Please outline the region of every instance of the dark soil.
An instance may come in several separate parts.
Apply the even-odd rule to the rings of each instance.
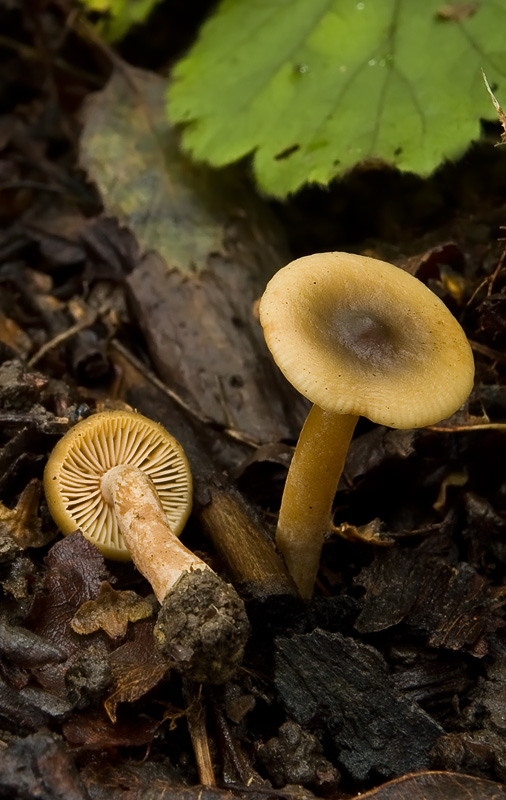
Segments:
[[[169,355],[163,357],[163,313],[154,321],[146,312],[158,290],[148,280],[160,267],[144,260],[131,233],[105,214],[98,193],[79,167],[79,108],[90,93],[104,87],[112,68],[104,49],[72,28],[72,9],[65,0],[6,0],[0,7],[0,787],[0,797],[53,799],[263,797],[350,797],[414,772],[434,770],[472,775],[466,797],[506,797],[506,634],[504,621],[506,546],[506,476],[504,468],[506,425],[506,151],[493,146],[499,135],[492,125],[468,153],[427,180],[376,166],[363,166],[325,190],[310,187],[282,205],[255,196],[246,162],[239,169],[241,187],[251,198],[251,215],[264,214],[270,235],[255,240],[259,249],[274,236],[278,254],[346,250],[378,256],[411,271],[443,299],[464,327],[476,357],[476,385],[464,411],[424,431],[392,431],[360,420],[336,499],[335,520],[342,534],[328,533],[314,599],[304,604],[296,595],[271,542],[286,470],[305,409],[272,367],[247,296],[231,327],[253,348],[244,375],[257,357],[267,381],[253,398],[245,392],[242,372],[229,380],[231,414],[220,420],[192,398],[192,374],[174,379]],[[234,584],[245,601],[251,632],[243,664],[227,683],[200,686],[168,668],[152,637],[158,609],[148,585],[130,563],[107,562],[78,532],[63,539],[49,516],[41,488],[42,471],[53,445],[74,423],[97,410],[129,406],[163,422],[185,446],[194,476],[196,504],[183,538],[224,578]],[[121,48],[122,58],[144,69],[162,70],[188,46],[212,3],[165,0],[148,27],[128,36]],[[71,623],[79,609],[105,592],[117,616],[83,634]],[[269,257],[257,257],[252,299],[275,268],[270,244]],[[149,601],[142,619],[126,610],[125,590]],[[458,797],[449,775],[434,792],[412,797]],[[232,267],[238,269],[244,227],[237,228]],[[189,279],[173,303],[195,292]],[[260,431],[255,412],[265,407],[265,429]],[[196,329],[206,320],[195,316],[188,327]],[[209,363],[218,357],[209,343]],[[229,354],[240,345],[230,337]]]

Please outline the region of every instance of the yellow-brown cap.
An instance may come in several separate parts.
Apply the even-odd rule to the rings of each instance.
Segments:
[[[75,425],[56,445],[47,463],[44,475],[45,492],[50,513],[65,536],[79,528],[85,537],[94,543],[106,557],[118,560],[129,560],[130,556],[118,527],[113,509],[103,499],[101,488],[102,477],[111,468],[126,464],[139,469],[151,478],[173,533],[179,535],[190,513],[192,501],[192,481],[190,469],[182,447],[162,426],[137,413],[121,411],[96,413]]]
[[[474,362],[470,346],[461,327],[441,300],[415,277],[391,264],[368,257],[338,252],[311,255],[295,260],[275,274],[269,283],[261,300],[259,312],[267,344],[277,364],[288,380],[312,402],[322,408],[339,413],[365,416],[375,422],[397,428],[424,427],[448,417],[461,406],[471,391],[474,377]]]

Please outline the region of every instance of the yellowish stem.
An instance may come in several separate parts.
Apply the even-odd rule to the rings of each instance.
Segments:
[[[137,568],[150,583],[158,600],[161,604],[169,591],[184,571],[208,568],[206,564],[183,545],[171,530],[152,480],[138,468],[122,465],[109,470],[102,479],[102,492],[106,501],[114,508],[119,528],[124,538],[131,557]]]
[[[276,543],[284,557],[289,571],[302,597],[311,598],[320,560],[324,535],[330,526],[332,506],[348,449],[358,417],[326,411],[314,404],[305,422],[290,466],[283,495],[276,535]]]

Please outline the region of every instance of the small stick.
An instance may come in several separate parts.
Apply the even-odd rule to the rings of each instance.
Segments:
[[[117,340],[113,339],[110,343],[110,348],[117,352],[119,356],[125,360],[150,383],[166,395],[180,406],[185,411],[202,424],[214,425],[214,421],[200,412],[192,406],[185,402],[183,398],[161,381],[157,376],[129,351]],[[258,448],[261,444],[250,437],[232,427],[224,428],[222,432],[231,438],[249,446],[253,448]]]
[[[449,433],[475,431],[492,430],[502,431],[506,432],[506,423],[479,423],[477,424],[448,426],[427,426],[426,430],[439,433]]]
[[[202,685],[183,679],[183,697],[187,706],[186,715],[188,727],[194,751],[200,781],[201,785],[215,786],[216,782],[212,762],[206,725],[206,718],[205,709],[202,700]]]
[[[33,368],[48,352],[78,333],[82,330],[94,324],[97,318],[99,312],[95,312],[83,317],[81,320],[52,338],[41,347],[27,363],[29,369]]]

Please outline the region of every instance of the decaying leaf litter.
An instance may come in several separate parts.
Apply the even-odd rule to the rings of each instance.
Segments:
[[[414,797],[503,796],[506,771],[504,740],[505,661],[504,616],[505,508],[502,454],[506,405],[504,388],[505,284],[503,226],[506,215],[504,154],[485,147],[425,184],[381,170],[357,173],[325,195],[309,189],[281,208],[258,199],[239,172],[220,175],[193,167],[161,133],[160,82],[156,75],[117,62],[113,72],[96,45],[71,32],[59,6],[40,8],[36,18],[15,3],[2,12],[8,41],[2,44],[0,336],[0,491],[1,577],[0,650],[1,792],[10,797],[132,798],[183,795],[346,797],[382,784],[371,796],[402,797],[403,783],[385,782],[418,771],[443,770],[443,774],[405,778]],[[269,276],[293,254],[328,249],[351,249],[395,261],[428,283],[462,322],[475,352],[478,379],[467,408],[446,422],[418,431],[394,431],[360,422],[336,500],[335,523],[346,525],[347,539],[328,535],[314,601],[300,602],[270,542],[290,454],[306,409],[270,362],[253,308]],[[167,670],[153,643],[154,603],[149,586],[131,565],[108,562],[78,533],[61,539],[38,492],[48,452],[71,425],[95,410],[128,407],[160,421],[184,444],[194,475],[196,504],[184,540],[235,586],[246,601],[252,631],[242,669],[225,686],[195,687]],[[171,234],[162,258],[123,225],[133,217],[150,230],[162,218]],[[115,152],[110,131],[117,137],[123,173],[132,182],[127,205],[109,196],[122,182],[109,178]],[[144,128],[142,148],[129,143],[125,118]],[[105,212],[77,157],[117,216]],[[85,98],[81,146],[75,112]],[[408,196],[412,205],[405,232],[399,228]],[[218,788],[201,789],[215,775]],[[208,746],[212,773],[201,752]]]

